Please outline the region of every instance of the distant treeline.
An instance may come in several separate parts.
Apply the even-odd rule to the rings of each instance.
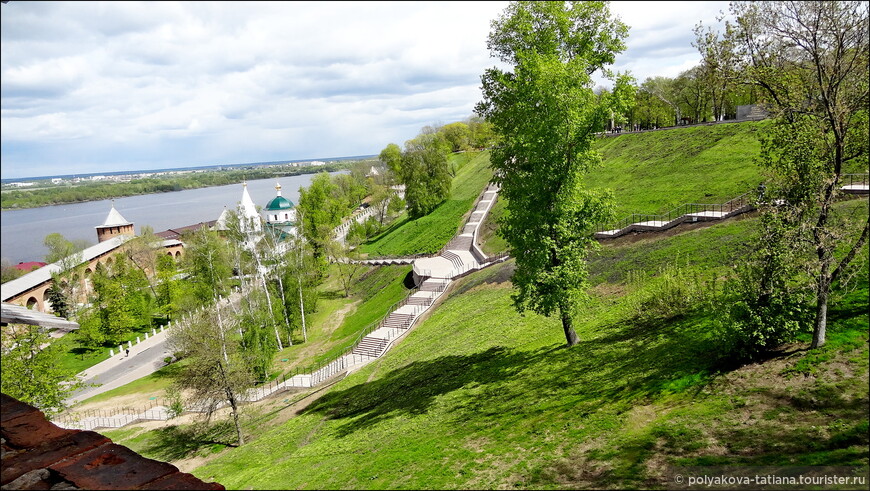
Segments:
[[[0,196],[0,208],[7,210],[100,200],[138,195],[234,184],[247,180],[252,180],[291,176],[310,173],[329,172],[348,169],[358,161],[341,161],[318,166],[294,167],[287,165],[268,166],[239,169],[226,169],[135,179],[126,182],[108,181],[93,181],[74,183],[66,183],[29,189],[4,190]]]

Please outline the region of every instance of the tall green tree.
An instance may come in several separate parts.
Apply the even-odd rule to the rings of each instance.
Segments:
[[[725,31],[722,35],[708,26],[705,30],[703,23],[699,23],[694,27],[695,40],[692,45],[697,48],[702,57],[700,68],[701,75],[709,99],[714,121],[721,121],[725,117],[727,101],[731,90],[736,80],[734,70],[736,66],[736,60],[734,47],[736,33],[731,25],[727,25]]]
[[[379,161],[386,165],[396,177],[401,176],[401,149],[396,143],[390,143],[379,153]]]
[[[162,254],[157,257],[156,264],[156,280],[157,284],[156,289],[157,294],[156,299],[157,307],[160,313],[172,319],[179,311],[180,307],[179,303],[182,293],[181,281],[178,277],[178,271],[176,260],[171,256],[166,254]]]
[[[765,213],[784,213],[774,208],[786,208],[794,219],[785,237],[794,249],[805,251],[803,266],[808,277],[813,279],[815,302],[812,348],[825,344],[828,303],[832,286],[842,278],[868,238],[869,220],[861,227],[845,228],[833,205],[841,194],[845,172],[867,172],[870,128],[868,124],[868,87],[870,83],[868,45],[868,3],[857,1],[819,1],[789,2],[733,2],[730,11],[736,19],[736,59],[740,60],[744,82],[760,88],[776,121],[763,140],[760,162],[769,179],[768,192],[778,205],[768,207]]]
[[[518,311],[530,310],[548,316],[559,313],[568,346],[579,342],[571,319],[586,296],[587,276],[586,255],[597,244],[591,235],[595,224],[607,220],[612,212],[609,193],[585,188],[583,175],[602,160],[591,148],[596,132],[602,131],[612,114],[624,114],[634,97],[630,77],[618,76],[612,91],[597,97],[591,75],[613,62],[616,54],[624,50],[628,27],[612,17],[605,2],[511,2],[493,24],[487,43],[491,54],[512,67],[512,72],[490,67],[482,76],[484,98],[475,111],[490,121],[501,138],[502,146],[493,149],[491,159],[495,178],[507,203],[507,212],[501,221],[500,234],[506,239],[516,260],[516,269],[512,280],[517,291],[513,297]]]
[[[651,129],[654,127],[660,127],[672,124],[674,120],[674,110],[672,105],[661,98],[655,92],[659,88],[653,79],[648,78],[638,88],[636,94],[636,99],[634,111],[634,122],[640,125],[641,129]]]
[[[190,288],[191,293],[200,305],[206,305],[215,303],[219,297],[227,295],[229,288],[229,279],[232,273],[232,267],[226,242],[204,226],[185,238],[186,246],[182,264],[188,273],[187,282]]]
[[[661,125],[657,122],[655,126],[668,126],[678,124],[683,115],[680,100],[680,90],[675,80],[667,77],[659,76],[654,77],[648,77],[644,82],[642,86],[642,90],[653,95],[672,109],[669,120]]]
[[[123,255],[116,255],[111,268],[98,268],[92,276],[93,287],[92,308],[99,324],[99,328],[105,340],[113,342],[119,341],[123,335],[136,327],[150,325],[153,303],[153,298],[150,293],[148,282],[143,272],[131,266]]]
[[[44,244],[48,250],[48,252],[45,257],[45,261],[49,263],[53,263],[65,260],[71,257],[85,249],[90,245],[86,240],[78,240],[72,241],[65,239],[61,233],[50,233],[44,239]]]
[[[497,136],[493,129],[492,124],[479,115],[474,114],[465,121],[469,129],[469,138],[471,146],[478,149],[482,149],[487,148],[496,144]]]
[[[448,198],[450,193],[451,181],[447,160],[447,153],[450,147],[439,133],[422,133],[415,138],[406,142],[405,149],[402,153],[400,178],[405,187],[405,199],[409,215],[413,219],[427,215]]]
[[[468,125],[463,122],[453,122],[442,127],[441,130],[446,140],[450,143],[452,152],[456,152],[466,150],[470,148],[471,134]]]
[[[62,317],[68,317],[71,312],[71,307],[66,296],[63,293],[61,286],[53,283],[46,291],[47,299],[51,309],[53,312]]]
[[[138,269],[143,274],[147,281],[153,296],[157,296],[156,288],[157,278],[156,274],[158,254],[161,252],[163,240],[155,234],[152,227],[146,225],[142,227],[140,234],[136,238],[125,243],[121,249],[120,253],[124,255],[131,265]]]
[[[332,236],[334,228],[339,224],[343,214],[333,198],[337,190],[328,173],[323,172],[314,177],[308,188],[300,188],[299,203],[297,207],[297,216],[302,224],[301,228],[305,237],[312,246],[315,256],[322,261],[322,267],[325,267],[326,261],[325,257],[327,245]]]
[[[46,262],[53,263],[60,268],[52,274],[53,296],[52,305],[57,300],[64,308],[64,317],[74,318],[77,310],[74,306],[82,300],[80,279],[83,275],[84,267],[83,257],[81,252],[87,247],[87,243],[83,241],[70,241],[66,239],[60,233],[51,233],[44,238],[44,245],[49,249],[45,258]]]
[[[282,260],[282,267],[279,271],[282,275],[281,287],[285,290],[282,297],[285,309],[292,325],[300,329],[303,337],[303,342],[307,342],[307,328],[306,317],[317,311],[317,301],[319,297],[318,287],[324,280],[323,276],[319,274],[317,260],[314,256],[310,246],[301,237],[297,236],[292,239],[292,244]]]
[[[673,80],[673,88],[675,92],[675,99],[679,105],[681,115],[691,117],[691,123],[698,123],[703,121],[709,113],[709,92],[707,82],[703,77],[702,65],[699,65],[682,72]],[[679,120],[675,123],[680,124]]]

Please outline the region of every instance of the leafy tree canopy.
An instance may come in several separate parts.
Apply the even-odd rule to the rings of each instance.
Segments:
[[[628,27],[611,17],[607,4],[602,2],[514,2],[493,22],[488,44],[493,56],[512,65],[512,72],[490,67],[482,76],[484,98],[475,109],[492,124],[501,138],[501,145],[493,150],[491,161],[508,209],[501,221],[500,233],[510,245],[517,265],[513,280],[517,292],[513,298],[519,311],[530,309],[545,316],[560,312],[568,346],[578,341],[572,325],[572,316],[584,298],[587,281],[585,258],[589,249],[595,246],[591,233],[596,223],[607,220],[612,212],[609,193],[585,189],[582,176],[601,159],[591,148],[595,133],[602,130],[613,112],[624,112],[633,99],[633,88],[629,76],[618,76],[613,91],[595,94],[591,74],[612,62],[616,54],[624,49]]]

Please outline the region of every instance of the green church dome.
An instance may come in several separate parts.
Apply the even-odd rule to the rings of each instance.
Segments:
[[[279,195],[274,198],[266,205],[265,210],[269,211],[273,211],[289,209],[293,208],[294,204],[285,198]]]

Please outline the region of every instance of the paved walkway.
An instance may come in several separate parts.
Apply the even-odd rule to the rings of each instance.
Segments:
[[[72,394],[65,402],[71,405],[107,391],[124,385],[155,372],[166,365],[164,359],[172,354],[171,350],[167,343],[170,330],[180,322],[184,322],[184,317],[158,330],[152,330],[152,334],[136,343],[126,343],[123,348],[129,348],[129,357],[124,351],[120,351],[109,358],[79,373],[78,377],[87,384],[98,384],[94,387],[87,387]],[[232,301],[235,305],[242,296],[241,292],[234,292],[228,299],[220,298],[222,302]]]
[[[98,384],[93,387],[87,387],[72,394],[65,402],[71,405],[85,400],[96,395],[124,385],[155,372],[167,364],[163,361],[167,356],[171,356],[171,351],[167,344],[169,329],[164,329],[137,344],[133,344],[129,349],[129,357],[123,351],[77,374],[87,384]]]

